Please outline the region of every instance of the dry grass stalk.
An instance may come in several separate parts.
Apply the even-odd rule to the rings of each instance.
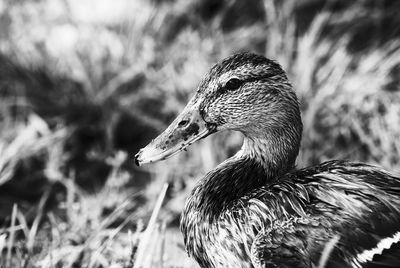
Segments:
[[[168,188],[168,184],[164,184],[160,193],[157,200],[150,219],[146,229],[143,234],[143,235],[140,240],[137,251],[137,256],[135,260],[135,263],[134,268],[139,268],[143,267],[143,263],[145,259],[146,254],[145,253],[150,243],[151,236],[154,229],[155,224],[165,196],[166,192]]]
[[[339,241],[341,236],[335,235],[325,246],[320,258],[318,266],[318,268],[324,268],[328,262],[330,254],[331,254],[334,249],[336,245]]]
[[[14,204],[12,211],[11,220],[10,231],[8,241],[7,253],[6,258],[5,267],[9,267],[10,268],[13,266],[12,263],[12,252],[14,248],[15,238],[15,229],[16,221],[18,210],[18,208],[16,204]]]

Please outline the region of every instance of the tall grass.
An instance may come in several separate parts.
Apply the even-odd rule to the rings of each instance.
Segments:
[[[400,39],[397,31],[381,31],[383,27],[396,25],[398,6],[395,2],[361,1],[253,1],[251,9],[240,1],[225,1],[213,6],[212,1],[122,1],[115,4],[121,12],[105,20],[88,15],[99,11],[87,9],[88,17],[83,16],[75,1],[32,1],[8,2],[1,13],[0,68],[0,267],[197,267],[185,257],[177,226],[184,201],[199,176],[236,151],[242,141],[238,133],[221,133],[193,146],[185,153],[151,167],[135,168],[132,161],[133,154],[164,128],[183,107],[204,74],[212,64],[232,53],[241,50],[252,50],[279,61],[287,72],[301,101],[304,127],[303,141],[297,165],[304,166],[335,158],[372,162],[399,172],[400,156],[400,82],[398,78],[400,65]],[[161,190],[163,183],[170,183],[168,191]]]

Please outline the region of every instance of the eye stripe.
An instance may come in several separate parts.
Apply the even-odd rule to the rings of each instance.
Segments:
[[[234,90],[246,83],[248,83],[258,81],[263,81],[263,80],[272,78],[277,76],[278,75],[271,74],[267,74],[267,75],[256,77],[250,77],[246,79],[240,79],[236,77],[233,77],[227,81],[225,85],[219,87],[218,91],[221,93],[225,93],[223,92]],[[240,84],[237,88],[233,87],[229,88],[228,84],[230,83],[236,83]]]

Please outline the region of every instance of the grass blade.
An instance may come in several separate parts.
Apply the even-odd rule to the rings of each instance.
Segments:
[[[150,241],[152,231],[153,231],[156,221],[164,199],[165,197],[166,192],[168,188],[168,184],[166,183],[163,187],[159,195],[157,200],[153,211],[147,227],[139,243],[139,244],[137,252],[137,257],[135,263],[134,268],[137,268],[142,267],[142,264],[145,258],[145,252],[148,245]]]
[[[14,244],[15,234],[15,226],[17,214],[18,211],[17,204],[14,204],[13,206],[12,213],[10,230],[10,234],[8,242],[8,248],[6,258],[6,268],[8,267],[12,267],[12,249]]]

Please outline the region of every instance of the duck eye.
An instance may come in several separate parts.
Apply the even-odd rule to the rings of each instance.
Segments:
[[[224,88],[227,90],[235,90],[239,88],[241,86],[242,82],[240,79],[237,78],[233,78],[231,79],[225,84]]]

